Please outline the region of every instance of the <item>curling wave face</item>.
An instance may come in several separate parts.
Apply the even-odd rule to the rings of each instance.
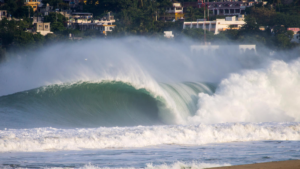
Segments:
[[[165,84],[161,84],[161,88],[166,92],[154,94],[150,89],[141,88],[137,89],[130,84],[118,81],[103,81],[98,83],[82,82],[66,85],[53,85],[0,97],[0,123],[2,128],[46,127],[50,126],[55,127],[74,127],[125,126],[148,125],[165,124],[176,123],[176,114],[173,112],[187,112],[181,114],[181,118],[186,118],[194,114],[197,110],[197,94],[201,92],[211,93],[210,89],[207,85],[200,83]],[[172,103],[167,103],[169,97],[172,97]],[[169,106],[176,102],[176,107]]]

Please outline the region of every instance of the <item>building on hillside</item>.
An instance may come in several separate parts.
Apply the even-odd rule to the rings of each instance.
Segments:
[[[166,8],[166,10],[164,16],[162,16],[159,18],[166,20],[172,21],[173,20],[184,19],[183,7],[182,7],[181,3],[174,3],[173,2],[172,7],[170,7]]]
[[[240,15],[237,19],[236,16],[233,16],[227,17],[224,19],[217,19],[213,21],[207,21],[204,19],[199,19],[196,21],[188,22],[184,22],[183,25],[183,29],[187,29],[188,28],[192,29],[195,28],[199,28],[214,32],[214,34],[218,34],[222,31],[225,31],[229,29],[239,29],[245,24],[246,24],[244,20],[244,15]]]
[[[300,28],[287,28],[288,31],[293,31],[294,35],[293,33],[293,37],[291,41],[294,42],[300,43]]]
[[[42,6],[38,8],[38,12],[43,14],[45,16],[49,14],[50,12],[54,11],[53,8],[53,6],[50,6],[47,2],[47,4]]]
[[[218,0],[210,2],[211,1],[207,0],[205,2],[205,4],[203,0],[198,0],[198,2],[186,2],[182,5],[186,8],[189,7],[200,8],[204,8],[209,9],[211,14],[216,15],[238,15],[245,14],[245,9],[254,5],[255,4],[262,2],[263,1],[259,1],[237,0]]]
[[[34,27],[32,31],[34,33],[39,33],[44,36],[51,33],[54,33],[50,31],[50,22],[38,22],[34,24]]]
[[[44,21],[44,17],[33,17],[32,25],[33,24],[34,25],[36,23],[43,22]]]
[[[71,17],[74,19],[92,19],[93,18],[93,14],[92,13],[82,12],[73,12],[72,14],[71,12]]]
[[[7,14],[8,16],[7,11],[8,10],[0,10],[0,20],[2,20],[2,18],[7,18]]]
[[[79,40],[77,41],[84,39],[81,37],[77,37],[73,35],[70,33],[69,36],[69,40]]]
[[[37,11],[38,7],[40,4],[41,3],[37,0],[25,0],[24,5],[27,6],[31,6],[32,7],[34,12]]]
[[[67,18],[71,18],[72,16],[71,17],[72,10],[67,10],[57,9],[55,10],[52,5],[51,7],[49,4],[45,4],[47,5],[44,5],[38,8],[38,12],[43,14],[44,16],[49,15],[49,13],[53,12],[57,12],[66,17]]]
[[[57,12],[64,16],[65,17],[70,19],[71,17],[72,19],[72,10],[58,10],[60,11],[55,11]]]
[[[107,32],[111,32],[115,27],[117,25],[114,25],[115,21],[114,16],[109,13],[111,12],[108,12],[107,15],[102,18],[98,20],[89,19],[81,18],[77,18],[69,20],[68,27],[69,28],[74,29],[76,28],[82,31],[93,29],[101,31],[104,35],[107,35]]]
[[[164,37],[167,38],[174,38],[173,32],[171,31],[164,31]]]
[[[225,53],[223,52],[237,54],[239,53],[241,54],[248,53],[256,53],[256,45],[254,44],[244,44],[242,45],[193,45],[190,47],[192,54],[197,54],[195,55],[201,54],[218,52],[221,53]]]

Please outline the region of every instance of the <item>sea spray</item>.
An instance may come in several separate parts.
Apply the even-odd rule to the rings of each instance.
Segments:
[[[213,95],[208,95],[204,93],[199,93],[199,100],[198,104],[199,108],[195,116],[190,116],[189,121],[193,123],[213,123],[236,122],[248,122],[289,121],[300,121],[300,91],[296,89],[300,88],[300,58],[289,63],[282,61],[276,60],[272,62],[265,69],[252,70],[248,70],[238,74],[235,73],[230,75],[229,78],[223,80],[218,87]]]

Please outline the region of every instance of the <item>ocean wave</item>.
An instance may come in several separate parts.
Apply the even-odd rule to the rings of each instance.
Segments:
[[[140,88],[133,84],[121,81],[106,81],[97,82],[81,82],[69,84],[55,85],[51,85],[31,90],[0,97],[0,128],[22,128],[45,127],[51,126],[54,127],[79,127],[122,126],[150,125],[163,124],[180,124],[189,116],[194,114],[197,110],[197,94],[201,92],[212,93],[210,87],[202,83],[197,83],[159,84],[154,91],[151,87]]]
[[[147,126],[125,127],[118,127],[108,128],[104,127],[98,128],[59,129],[55,128],[15,129],[0,130],[0,152],[22,151],[27,152],[74,150],[113,148],[122,148],[145,147],[149,146],[174,144],[179,145],[200,145],[214,143],[253,141],[270,140],[300,140],[300,123],[230,123],[226,124],[204,125],[205,124],[182,126],[178,125],[174,126]]]
[[[286,62],[278,60],[273,61],[263,69],[253,70],[248,70],[238,74],[238,73],[231,74],[228,78],[224,79],[217,88],[214,94],[210,95],[203,93],[199,93],[199,99],[198,103],[199,109],[195,116],[189,117],[189,122],[198,124],[201,123],[209,123],[242,122],[266,122],[275,121],[279,122],[288,121],[293,121],[300,122],[300,91],[296,89],[300,88],[300,58],[291,62]]]
[[[137,167],[139,168],[133,167],[122,167],[114,168],[106,167],[102,167],[95,165],[90,164],[90,163],[81,167],[79,167],[76,169],[186,169],[184,168],[191,169],[201,169],[215,167],[225,166],[229,166],[231,165],[227,163],[221,164],[213,164],[209,163],[191,162],[189,163],[185,162],[181,162],[179,161],[172,164],[167,164],[155,165],[151,163],[146,164],[145,167]],[[48,168],[50,167],[45,167],[45,169],[74,169],[76,168],[69,167],[54,167]],[[12,169],[12,167],[8,166],[7,166],[3,168],[6,169]],[[16,169],[23,169],[21,168],[13,168]]]

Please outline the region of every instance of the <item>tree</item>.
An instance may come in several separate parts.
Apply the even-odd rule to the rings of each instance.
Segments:
[[[192,7],[188,7],[187,10],[186,17],[187,17],[189,21],[195,21],[196,20],[195,15],[195,9]]]
[[[34,33],[33,38],[35,42],[37,47],[39,47],[43,45],[45,41],[45,37],[39,33],[36,34],[35,35]]]
[[[246,32],[251,33],[259,31],[259,26],[256,21],[256,20],[257,19],[252,16],[246,16],[245,20],[246,24],[241,28],[241,30]]]
[[[256,18],[257,23],[260,25],[266,26],[270,26],[270,24],[272,20],[276,15],[276,11],[274,9],[270,8],[271,9],[265,8],[259,8],[255,7],[257,8],[251,8],[251,10],[250,15],[254,18]]]
[[[26,16],[28,16],[28,12],[28,7],[24,6],[24,0],[5,0],[5,4],[1,7],[1,9],[6,10],[7,10],[9,16],[10,14],[12,17],[16,17],[21,18],[19,17],[24,17],[24,13],[25,13],[21,8],[25,8],[27,9],[26,14],[27,14]],[[33,13],[32,8],[30,10],[31,14]],[[21,15],[20,13],[21,11]]]
[[[42,3],[45,4],[49,4],[49,5],[54,7],[55,8],[59,5],[57,4],[63,3],[63,0],[42,0]]]
[[[50,14],[44,17],[44,22],[50,22],[51,30],[52,31],[54,32],[61,31],[65,30],[64,24],[67,22],[67,18],[65,18],[62,14],[53,12],[52,13],[48,13]]]
[[[276,45],[279,49],[283,49],[290,48],[291,46],[290,38],[289,38],[284,34],[280,34],[276,35],[276,40],[275,38]]]
[[[53,32],[57,32],[64,31],[66,29],[62,23],[60,22],[53,22],[55,23],[51,23],[51,31]]]

